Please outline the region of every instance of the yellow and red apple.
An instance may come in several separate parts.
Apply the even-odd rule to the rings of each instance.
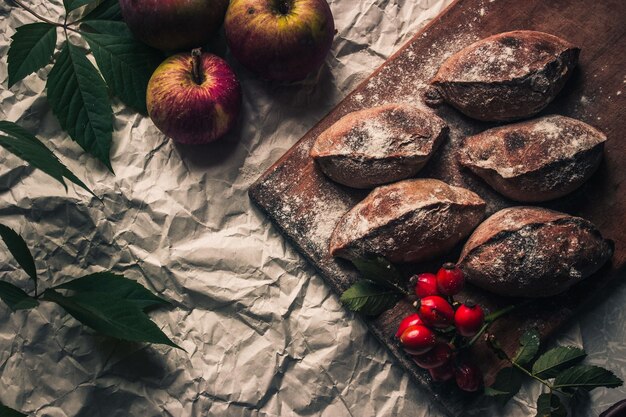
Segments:
[[[221,25],[229,2],[228,0],[119,0],[123,18],[133,33],[138,39],[155,48],[167,51],[200,47],[207,43]]]
[[[163,133],[177,142],[187,144],[205,144],[216,140],[225,135],[233,126],[237,120],[241,104],[241,91],[239,82],[229,65],[219,57],[196,49],[191,53],[181,53],[169,57],[156,69],[149,82],[147,90],[147,107],[150,118]]]
[[[292,81],[301,80],[321,66],[332,44],[335,31],[333,17],[326,0],[232,0],[227,11],[224,24],[227,41],[232,54],[242,65],[266,79],[282,81]]]

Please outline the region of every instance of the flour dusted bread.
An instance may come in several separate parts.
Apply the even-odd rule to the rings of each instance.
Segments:
[[[350,113],[343,117],[318,136],[310,152],[311,157],[315,159],[324,173],[336,182],[355,188],[372,188],[376,186],[412,177],[424,166],[446,136],[448,129],[444,121],[432,113],[407,104],[387,104]]]
[[[486,121],[503,121],[529,117],[537,113],[547,106],[561,90],[577,63],[580,49],[559,37],[536,31],[521,30],[497,34],[474,43],[458,52],[445,61],[431,82],[432,88],[426,92],[426,102],[430,105],[438,105],[442,100],[450,104],[469,117]]]
[[[330,255],[351,259],[372,255],[382,256],[393,262],[420,262],[446,253],[451,249],[472,231],[484,216],[485,202],[476,194],[463,188],[451,186],[441,181],[433,179],[406,180],[374,189],[366,198],[355,206],[340,219],[330,239]]]
[[[566,195],[582,185],[596,170],[601,162],[606,136],[600,131],[581,121],[563,116],[553,115],[488,130],[477,135],[466,138],[459,152],[459,162],[482,178],[497,191],[507,197],[521,202],[535,202],[546,201]]]
[[[613,256],[613,244],[604,238],[592,223],[582,218],[538,207],[512,207],[497,212],[482,223],[473,233],[464,247],[459,260],[459,264],[469,282],[491,292],[505,296],[544,297],[559,294],[594,273]]]

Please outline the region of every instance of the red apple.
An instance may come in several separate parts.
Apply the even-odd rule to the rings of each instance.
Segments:
[[[204,45],[222,24],[229,0],[120,0],[119,2],[124,20],[137,38],[152,47],[163,50],[172,50],[189,49]]]
[[[149,82],[147,90],[147,107],[150,118],[163,133],[177,142],[188,144],[202,144],[211,142],[221,137],[232,128],[238,116],[241,103],[241,91],[239,83],[233,71],[223,59],[208,53],[202,53],[197,49],[190,53],[183,53],[171,56],[156,69]]]
[[[242,65],[266,79],[282,81],[294,81],[303,79],[311,72],[317,70],[322,64],[331,46],[335,31],[333,17],[326,0],[232,0],[227,11],[224,25],[227,41],[232,53]]]

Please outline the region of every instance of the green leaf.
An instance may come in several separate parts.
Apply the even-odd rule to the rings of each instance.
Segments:
[[[56,289],[65,289],[80,292],[100,292],[108,294],[109,296],[130,301],[134,303],[143,310],[162,305],[170,304],[167,301],[155,295],[140,284],[134,281],[108,271],[104,271],[88,275],[63,284],[56,287]]]
[[[95,2],[97,0],[63,0],[64,5],[67,12],[69,12],[91,3]]]
[[[614,388],[622,385],[624,382],[610,371],[600,367],[588,365],[580,365],[565,370],[556,376],[554,383],[554,388],[581,388],[589,391],[595,388],[600,387]]]
[[[132,34],[129,29],[125,22],[120,21],[104,20],[94,19],[96,20],[86,20],[81,23],[81,28],[86,27],[98,33],[103,34],[116,35],[114,36],[132,37]]]
[[[487,339],[487,344],[490,349],[495,353],[498,358],[503,360],[507,360],[509,359],[506,353],[502,348],[502,346],[494,335],[490,335]]]
[[[54,52],[57,37],[55,26],[47,23],[34,23],[25,25],[19,26],[12,37],[12,41],[8,53],[8,85],[10,87],[27,76],[48,64]]]
[[[537,402],[537,412],[536,417],[567,417],[567,411],[564,406],[561,402],[558,396],[554,395],[550,393],[543,393],[538,397]]]
[[[162,60],[162,54],[140,43],[130,36],[123,36],[107,34],[91,33],[84,32],[82,37],[88,42],[100,70],[111,90],[126,104],[147,115],[146,102],[146,90],[151,76]],[[109,23],[126,25],[120,22],[106,22]]]
[[[119,4],[119,0],[104,0],[93,9],[84,16],[84,19],[99,20],[122,20],[122,16],[121,11]]]
[[[0,280],[0,299],[5,302],[12,311],[15,311],[25,309],[30,309],[35,307],[39,304],[37,300],[31,297],[22,290],[14,285]]]
[[[525,365],[531,362],[536,355],[539,349],[540,343],[540,337],[539,333],[537,329],[533,328],[525,332],[521,337],[519,342],[520,346],[512,361],[520,365]]]
[[[65,296],[49,288],[44,294],[43,299],[57,303],[76,319],[83,324],[104,335],[115,338],[129,341],[154,343],[167,345],[178,348],[150,319],[135,302],[123,299],[100,292],[80,292],[70,296]]]
[[[402,274],[388,261],[382,257],[375,257],[371,258],[361,258],[353,259],[352,262],[365,279],[387,285],[390,283],[398,284],[402,282]]]
[[[5,406],[4,405],[0,403],[0,417],[27,417],[27,415]]]
[[[401,296],[394,290],[384,288],[377,284],[366,280],[362,280],[354,284],[341,295],[340,300],[348,309],[352,311],[374,316],[379,314],[395,305]]]
[[[493,384],[485,390],[484,394],[487,396],[495,397],[501,406],[503,406],[513,397],[518,393],[522,385],[523,379],[523,375],[519,370],[512,367],[505,367],[500,370],[497,375]]]
[[[571,346],[564,347],[560,346],[546,352],[537,359],[532,368],[533,375],[540,377],[538,378],[547,379],[554,378],[557,374],[563,370],[579,363],[586,357],[585,351],[579,348]]]
[[[0,145],[32,166],[43,171],[61,183],[67,191],[67,186],[63,178],[65,178],[84,189],[94,196],[96,195],[62,163],[57,158],[47,147],[34,136],[24,129],[14,123],[6,121],[0,121],[0,131],[10,136],[0,136]]]
[[[113,115],[108,95],[107,87],[97,70],[89,61],[82,50],[70,43],[66,42],[49,75],[47,84],[48,100],[63,129],[85,150],[100,160],[112,171],[109,154],[111,145],[113,126]]]
[[[10,252],[14,257],[20,266],[31,278],[37,284],[37,273],[33,257],[26,243],[21,236],[12,229],[0,223],[0,236],[7,246]]]

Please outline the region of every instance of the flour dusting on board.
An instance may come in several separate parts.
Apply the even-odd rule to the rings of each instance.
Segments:
[[[412,42],[392,61],[388,61],[378,72],[344,100],[332,117],[337,120],[348,112],[396,103],[406,103],[425,111],[436,114],[445,120],[450,130],[448,136],[417,177],[437,178],[451,185],[467,188],[476,192],[487,201],[487,213],[492,213],[506,206],[507,202],[478,179],[461,169],[457,161],[458,148],[465,137],[477,133],[485,128],[470,122],[452,108],[444,106],[435,111],[424,104],[423,95],[443,62],[457,52],[491,34],[479,35],[475,28],[479,26],[482,19],[488,18],[492,5],[488,2],[481,2],[478,9],[468,10],[465,25],[433,40],[429,47],[418,46],[419,42]],[[311,246],[304,251],[317,258],[329,258],[328,250],[329,238],[339,219],[367,193],[348,193],[324,176],[309,157],[311,146],[323,129],[314,129],[308,139],[299,143],[292,153],[293,163],[287,164],[272,175],[263,190],[275,200],[274,204],[282,207],[277,221],[300,246]],[[389,143],[383,139],[389,134],[388,127],[374,121],[368,121],[362,125],[369,143],[355,141],[355,147],[380,156],[388,151]],[[300,190],[297,186],[300,176],[307,177],[304,183],[309,183],[311,174],[317,190],[304,189]],[[507,62],[515,58],[514,48],[504,46],[503,59]],[[586,100],[593,101],[593,95],[587,94]],[[428,30],[420,36],[428,36]]]

